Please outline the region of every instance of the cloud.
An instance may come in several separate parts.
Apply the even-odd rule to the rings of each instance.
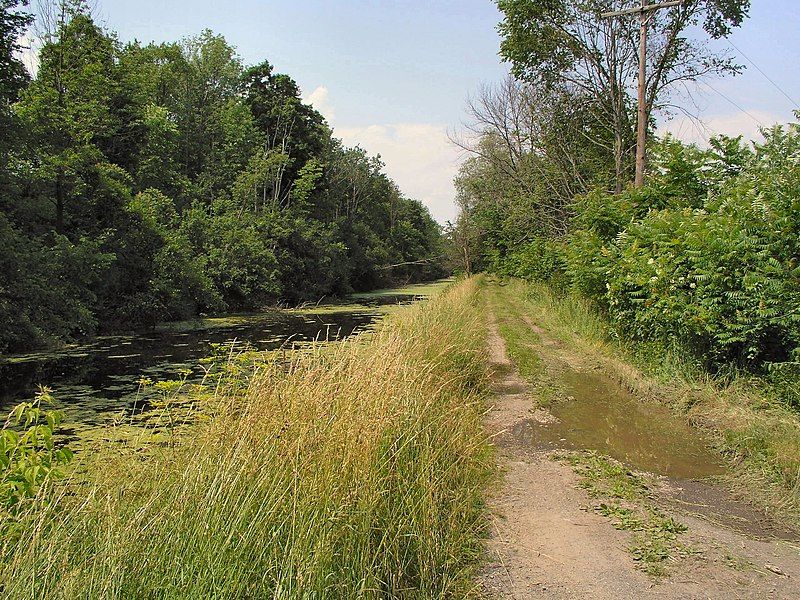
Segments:
[[[16,57],[21,61],[31,75],[35,77],[39,68],[39,51],[41,47],[40,40],[30,33],[26,33],[19,37],[18,43],[21,49],[15,53]]]
[[[327,87],[319,86],[304,99],[323,114],[334,129],[334,135],[339,138],[348,146],[358,145],[371,154],[381,156],[387,174],[395,181],[406,196],[420,200],[429,208],[433,217],[441,223],[455,218],[456,210],[454,203],[455,193],[453,181],[458,169],[460,153],[448,140],[446,125],[433,123],[406,123],[374,124],[359,126],[350,126],[336,122]]]
[[[422,123],[402,123],[385,125],[372,125],[364,127],[337,127],[334,133],[348,146],[358,145],[372,154],[379,154],[385,164],[386,173],[395,180],[405,195],[422,201],[429,209],[434,217],[441,223],[454,219],[456,211],[453,201],[456,193],[452,182],[458,170],[459,152],[448,140],[447,131],[444,125]]]
[[[324,86],[319,86],[303,99],[304,103],[312,105],[315,109],[321,113],[329,123],[332,123],[335,118],[335,113],[331,104],[330,105],[328,87]]]
[[[785,119],[776,114],[756,109],[748,109],[746,112],[742,111],[713,115],[699,119],[684,117],[674,119],[664,124],[658,128],[658,134],[663,135],[668,132],[684,142],[697,144],[702,147],[706,147],[711,136],[722,134],[734,137],[742,135],[745,140],[763,141],[763,137],[760,132],[761,127],[770,127],[777,123],[784,123]]]

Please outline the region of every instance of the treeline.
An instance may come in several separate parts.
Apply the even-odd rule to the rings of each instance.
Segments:
[[[209,312],[255,309],[270,303],[292,302],[440,276],[441,230],[421,203],[404,197],[394,182],[383,173],[381,161],[359,148],[344,148],[318,112],[302,102],[298,85],[288,75],[276,73],[268,62],[246,67],[225,39],[208,31],[182,42],[158,44],[124,43],[95,23],[82,1],[63,0],[50,7],[36,75],[32,81],[18,59],[20,34],[32,23],[20,0],[0,1],[0,343],[0,352],[16,351],[56,340],[70,340],[113,329],[128,329]]]
[[[505,0],[498,3],[504,14],[501,54],[510,61],[515,75],[499,86],[484,89],[470,101],[472,134],[463,144],[472,154],[456,178],[461,213],[449,232],[461,270],[487,270],[550,282],[557,291],[581,295],[606,317],[613,334],[647,352],[671,351],[715,373],[741,369],[764,374],[781,383],[784,400],[800,406],[797,378],[800,362],[800,126],[794,124],[764,131],[765,141],[757,145],[726,137],[713,138],[706,149],[651,135],[645,187],[633,188],[635,105],[629,94],[635,87],[635,24],[625,20],[609,26],[600,16],[603,2],[540,2],[536,0]],[[667,102],[671,81],[698,79],[704,65],[719,64],[722,72],[739,69],[719,56],[703,55],[703,47],[681,36],[683,23],[702,22],[710,36],[725,35],[744,18],[749,2],[688,2],[653,17],[651,35],[655,49],[665,48],[647,67],[652,94],[647,107],[650,113]]]
[[[555,239],[539,235],[496,253],[488,266],[507,275],[550,281],[556,287],[578,292],[607,316],[616,333],[624,340],[651,342],[693,358],[704,367],[716,371],[730,366],[765,372],[782,381],[795,370],[800,356],[800,209],[800,125],[792,124],[788,129],[777,127],[767,132],[765,143],[748,146],[738,138],[717,137],[705,151],[667,137],[652,146],[648,185],[613,195],[598,189],[576,197],[570,208],[572,216],[568,233]],[[800,405],[800,393],[792,392],[791,401]]]

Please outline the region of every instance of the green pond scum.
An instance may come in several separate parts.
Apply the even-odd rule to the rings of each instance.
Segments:
[[[370,329],[383,316],[396,308],[440,291],[449,284],[450,279],[437,282],[384,290],[353,296],[340,301],[305,305],[296,308],[268,310],[260,313],[238,314],[165,324],[137,335],[103,336],[88,344],[52,351],[0,358],[0,411],[6,412],[19,402],[31,397],[39,384],[51,387],[54,406],[65,415],[57,436],[79,449],[86,444],[94,446],[101,439],[151,438],[150,429],[177,431],[193,413],[174,398],[197,392],[196,387],[208,383],[208,359],[231,361],[231,357],[238,357],[228,368],[258,354],[276,352],[282,358],[289,351],[315,343],[333,342]],[[172,399],[165,403],[167,387]]]

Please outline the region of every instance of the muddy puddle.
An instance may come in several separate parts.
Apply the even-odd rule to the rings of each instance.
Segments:
[[[554,403],[550,411],[555,418],[554,422],[546,423],[535,421],[520,424],[515,434],[540,447],[556,449],[589,449],[608,455],[636,469],[678,479],[697,479],[722,474],[724,470],[722,458],[708,447],[708,442],[700,433],[678,418],[668,408],[652,403],[643,403],[611,378],[599,372],[567,369],[559,377],[558,386],[566,399]]]

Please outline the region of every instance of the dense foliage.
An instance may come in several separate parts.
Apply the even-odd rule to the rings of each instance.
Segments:
[[[798,235],[800,224],[800,165],[797,160],[800,147],[800,128],[795,124],[788,130],[776,129],[768,133],[766,142],[750,151],[737,140],[720,140],[706,152],[668,139],[660,143],[650,183],[644,190],[614,197],[595,194],[578,199],[575,231],[565,242],[566,269],[571,282],[607,312],[619,333],[634,340],[657,340],[672,346],[684,346],[713,367],[730,364],[759,368],[766,363],[800,360],[800,280]]]
[[[298,301],[439,275],[440,229],[420,203],[406,198],[382,171],[382,163],[360,149],[343,148],[319,113],[302,102],[297,84],[266,62],[246,68],[226,40],[208,31],[179,43],[156,44],[122,43],[94,22],[82,2],[64,1],[45,39],[35,79],[31,81],[15,56],[18,38],[30,21],[18,0],[0,2],[0,339],[0,352],[92,335],[99,330],[132,328],[213,311],[254,309],[266,304]]]
[[[503,14],[501,52],[519,78],[483,91],[470,105],[472,142],[465,147],[473,153],[456,178],[461,215],[448,231],[457,265],[466,271],[485,269],[503,274],[550,282],[555,289],[573,291],[591,302],[622,341],[675,352],[710,370],[743,369],[769,375],[790,403],[800,405],[797,378],[800,373],[800,290],[800,124],[763,131],[764,143],[746,145],[741,138],[718,137],[705,149],[650,135],[646,185],[642,188],[620,187],[619,148],[611,129],[595,111],[580,82],[601,55],[610,70],[627,68],[625,50],[630,40],[618,40],[601,26],[597,2],[498,1]],[[657,38],[664,23],[701,24],[710,37],[726,36],[745,19],[750,2],[734,0],[730,2],[688,2],[678,8],[662,11],[652,24]],[[677,78],[697,56],[690,51],[694,43],[678,43],[665,67]],[[619,84],[623,105],[631,106],[629,84]],[[622,21],[614,26],[634,35],[637,24]],[[577,29],[568,40],[554,34],[568,25]],[[663,75],[657,65],[648,65],[649,82]],[[612,92],[604,88],[593,99],[600,103]],[[597,52],[582,62],[583,49],[589,47]],[[655,86],[649,108],[664,91]],[[693,69],[692,78],[704,73]]]
[[[483,239],[486,266],[505,274],[549,281],[578,291],[607,315],[616,332],[625,339],[646,342],[687,351],[712,370],[729,365],[756,370],[770,369],[776,375],[793,369],[800,357],[800,245],[800,124],[766,131],[766,142],[748,147],[739,139],[717,138],[706,151],[667,137],[653,146],[647,187],[614,195],[597,189],[574,199],[569,234],[558,238],[541,236],[501,252],[490,236]],[[480,220],[481,212],[473,211],[474,219]]]

